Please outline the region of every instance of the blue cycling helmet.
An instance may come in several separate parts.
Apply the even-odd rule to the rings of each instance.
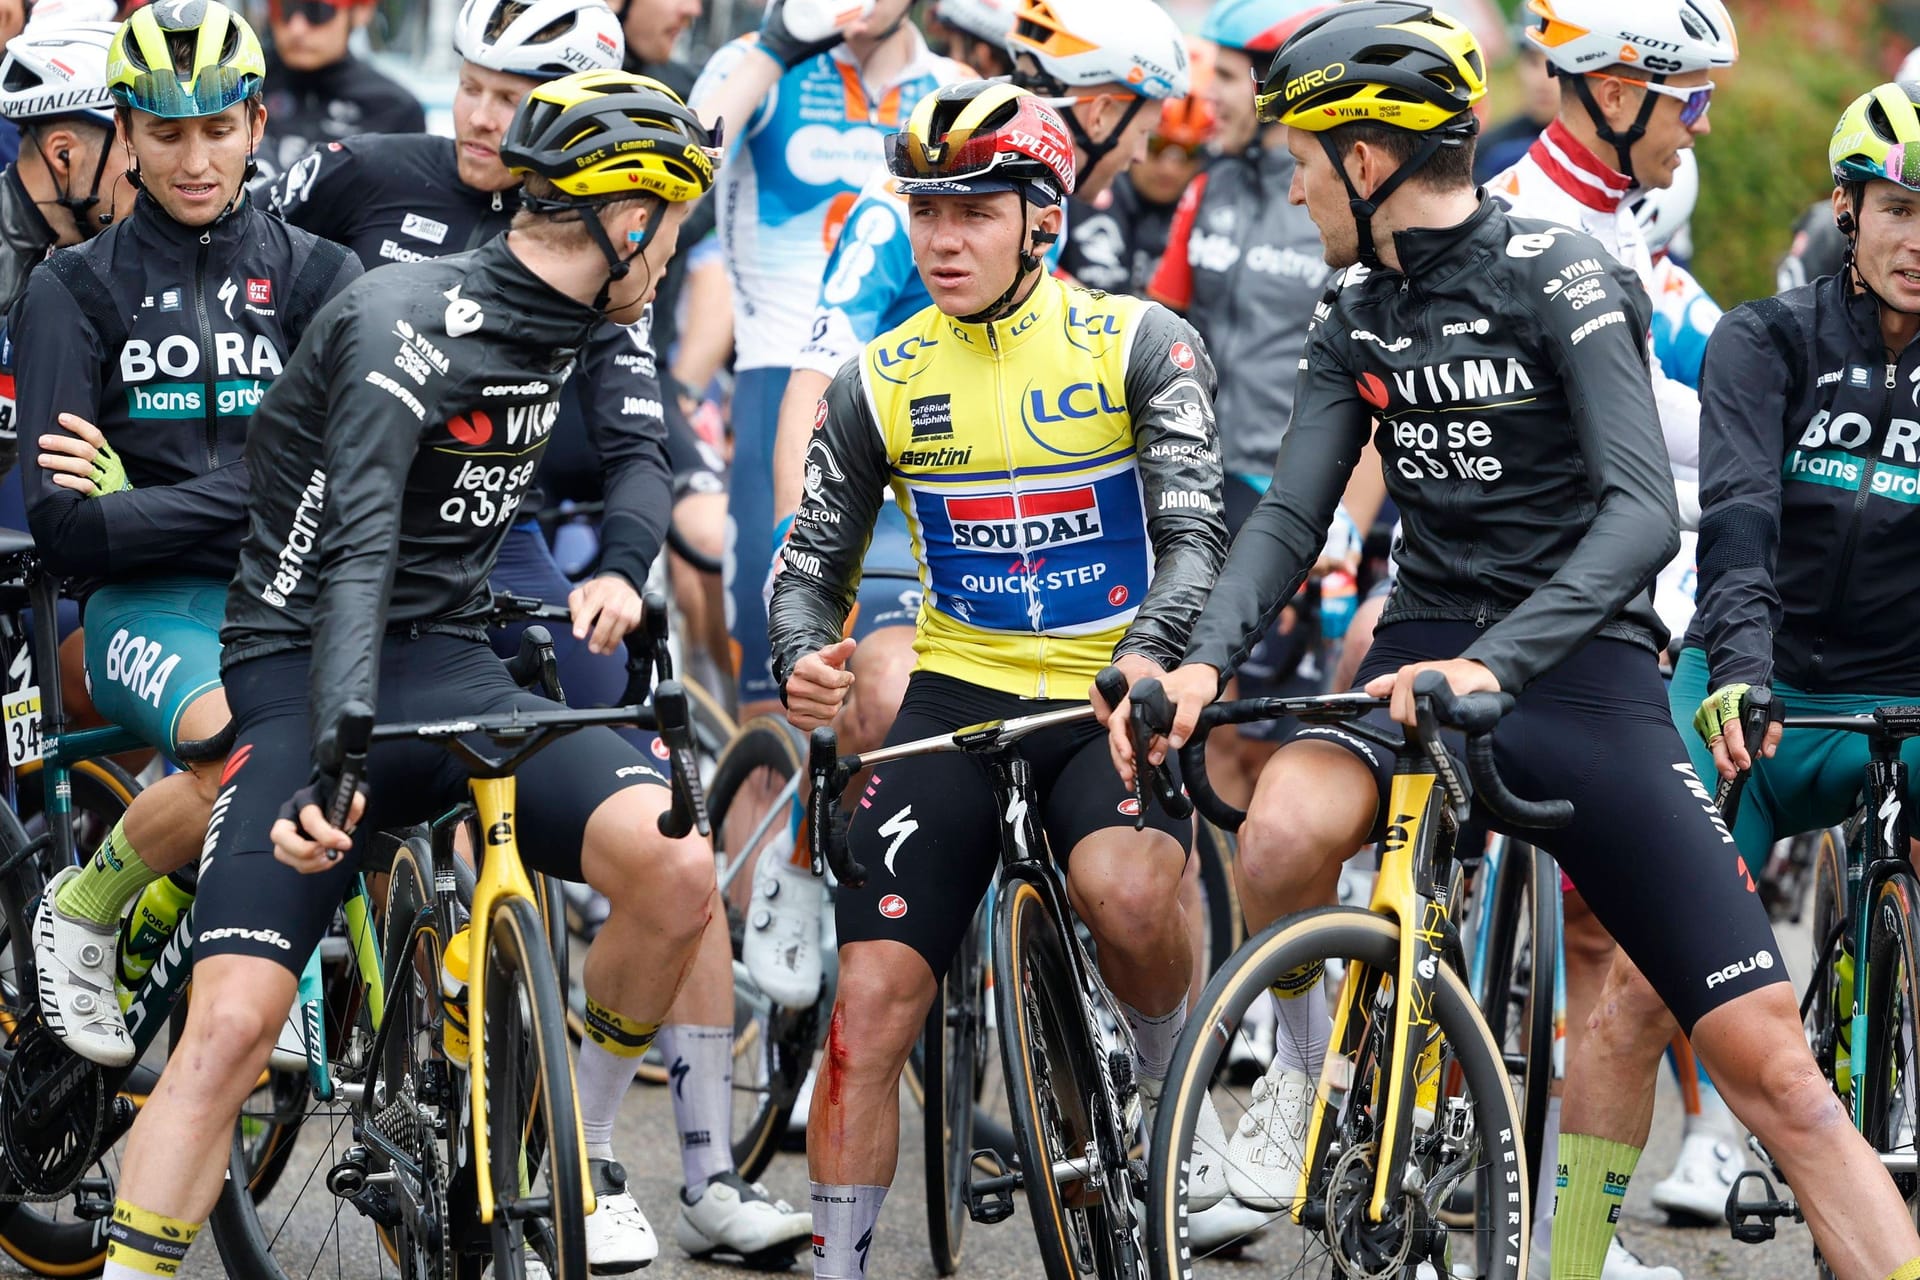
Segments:
[[[1325,0],[1219,0],[1208,10],[1200,37],[1219,46],[1253,54],[1271,54],[1310,18],[1329,6]]]

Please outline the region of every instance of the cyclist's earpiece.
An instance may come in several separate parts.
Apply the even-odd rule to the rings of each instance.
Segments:
[[[1842,212],[1835,218],[1835,225],[1842,235],[1852,237],[1857,229],[1853,215],[1849,212]]]
[[[1058,234],[1035,229],[1031,234],[1033,243],[1036,249],[1044,249],[1054,244],[1059,239]]]
[[[70,164],[70,149],[66,148],[62,148],[56,153],[59,160],[64,164]]]

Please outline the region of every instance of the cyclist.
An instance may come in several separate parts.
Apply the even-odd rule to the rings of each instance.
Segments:
[[[194,1002],[160,1081],[129,1135],[106,1275],[162,1274],[162,1250],[184,1248],[215,1199],[227,1167],[228,1134],[290,1008],[299,962],[319,940],[357,863],[358,842],[323,819],[341,768],[336,732],[343,705],[361,701],[396,720],[430,719],[549,704],[516,688],[486,642],[487,577],[510,511],[536,471],[569,364],[603,315],[624,324],[637,320],[677,239],[687,205],[711,185],[710,138],[694,116],[662,86],[619,72],[579,73],[533,89],[498,146],[503,160],[527,178],[526,206],[509,233],[466,255],[387,269],[326,307],[298,358],[262,404],[247,457],[255,499],[222,634],[238,741],[207,845],[207,871],[195,907]],[[576,1058],[577,1093],[598,1209],[587,1221],[591,1269],[617,1273],[648,1264],[657,1246],[627,1196],[609,1143],[617,1106],[702,937],[714,888],[712,851],[699,837],[668,841],[653,826],[669,797],[652,760],[608,730],[584,730],[552,745],[520,771],[529,865],[606,892],[614,910],[588,955],[587,1034]],[[369,792],[351,803],[362,830],[415,822],[461,797],[465,780],[439,751],[376,747],[368,761]],[[503,444],[516,453],[495,504],[469,480],[476,465],[495,465]],[[608,538],[658,543],[666,512],[609,528]],[[615,631],[640,612],[630,586]],[[585,136],[605,141],[595,152],[568,147]]]
[[[736,650],[740,717],[778,710],[778,690],[769,671],[763,590],[773,545],[773,451],[781,399],[790,369],[802,344],[829,250],[861,186],[879,165],[881,140],[933,89],[966,76],[966,69],[933,52],[907,17],[908,0],[870,0],[849,10],[861,15],[821,39],[801,40],[787,27],[788,2],[770,4],[759,32],[732,41],[717,52],[703,70],[691,101],[707,121],[727,121],[729,155],[719,182],[719,235],[733,287],[735,321],[732,426],[734,446],[729,490],[728,617]]]
[[[1920,1241],[1898,1190],[1846,1118],[1807,1050],[1793,993],[1758,895],[1746,889],[1705,786],[1684,763],[1656,665],[1665,638],[1645,587],[1675,549],[1678,518],[1643,346],[1651,309],[1637,276],[1582,231],[1514,215],[1475,189],[1470,168],[1484,69],[1477,43],[1458,22],[1406,0],[1359,0],[1324,13],[1283,45],[1265,79],[1265,113],[1287,124],[1299,174],[1295,189],[1324,234],[1329,264],[1344,267],[1307,339],[1294,415],[1269,492],[1241,532],[1179,668],[1167,680],[1177,746],[1263,626],[1311,568],[1342,489],[1376,420],[1389,490],[1405,521],[1397,584],[1357,680],[1410,723],[1414,677],[1438,670],[1458,693],[1507,689],[1519,698],[1492,741],[1498,767],[1520,795],[1569,798],[1578,816],[1565,831],[1524,833],[1554,854],[1631,958],[1611,973],[1581,1055],[1569,1055],[1553,1275],[1588,1280],[1600,1274],[1619,1201],[1651,1119],[1653,1075],[1676,1016],[1735,1110],[1789,1175],[1828,1266],[1846,1276],[1920,1275]],[[1251,927],[1333,902],[1342,861],[1384,830],[1392,757],[1338,728],[1314,728],[1282,747],[1263,772],[1240,843],[1239,877]],[[1323,982],[1302,973],[1279,1003],[1280,1047],[1253,1109],[1264,1138],[1228,1155],[1266,1184],[1265,1208],[1290,1202],[1300,1166],[1296,1144],[1330,1035]],[[1132,744],[1113,734],[1115,761],[1130,775]],[[1311,74],[1341,62],[1340,79]]]
[[[1209,364],[1197,334],[1171,313],[1131,298],[1090,294],[1046,274],[1042,259],[1075,178],[1068,123],[1041,99],[1006,83],[976,81],[939,90],[889,143],[888,166],[907,192],[916,260],[935,305],[877,339],[836,375],[818,409],[807,487],[771,603],[774,657],[793,723],[804,730],[833,719],[848,689],[841,629],[856,592],[862,552],[889,482],[911,517],[926,595],[917,618],[917,665],[889,743],[1085,699],[1093,675],[1111,662],[1136,679],[1159,671],[1179,647],[1224,549]],[[818,1277],[858,1277],[897,1157],[897,1080],[943,974],[995,868],[997,843],[985,777],[973,762],[941,755],[876,767],[851,824],[850,848],[875,874],[835,898],[841,967],[821,1086],[815,1089],[808,1131]],[[1135,1037],[1142,1079],[1163,1080],[1184,1013],[1191,954],[1176,894],[1192,829],[1155,811],[1147,834],[1134,832],[1128,794],[1107,766],[1095,726],[1028,738],[1050,837]]]
[[[1677,665],[1670,694],[1675,722],[1700,731],[1682,735],[1702,777],[1753,766],[1733,834],[1749,866],[1762,866],[1772,841],[1838,822],[1855,807],[1869,749],[1856,735],[1799,730],[1782,738],[1776,727],[1762,745],[1744,741],[1736,706],[1748,688],[1771,686],[1795,714],[1859,714],[1890,702],[1909,702],[1920,683],[1897,556],[1920,525],[1920,511],[1902,486],[1912,386],[1920,367],[1920,289],[1914,282],[1920,247],[1908,222],[1920,209],[1920,169],[1902,162],[1903,148],[1920,142],[1920,83],[1880,84],[1850,104],[1832,135],[1828,157],[1835,184],[1826,215],[1846,242],[1848,270],[1726,313],[1708,346],[1702,381],[1702,499],[1698,609]]]
[[[214,738],[229,721],[219,673],[221,610],[243,530],[249,483],[241,460],[255,407],[286,364],[317,309],[362,273],[341,248],[284,224],[256,206],[243,187],[263,121],[261,46],[243,18],[215,0],[188,0],[138,10],[113,36],[105,71],[140,195],[131,215],[35,272],[13,317],[19,411],[38,450],[21,470],[30,528],[50,570],[81,582],[87,671],[99,713],[176,758],[181,742]],[[200,763],[143,789],[86,867],[58,872],[40,905],[34,929],[43,1016],[77,1053],[107,1065],[125,1064],[133,1053],[114,991],[114,938],[121,911],[145,886],[194,859],[206,829],[222,764]]]
[[[466,0],[455,23],[455,44],[464,62],[454,106],[455,140],[422,134],[365,137],[328,145],[296,165],[274,188],[275,203],[289,221],[346,243],[367,263],[437,257],[491,241],[507,229],[520,176],[503,165],[499,148],[513,112],[536,88],[575,67],[611,69],[622,63],[621,32],[602,0]],[[650,527],[657,514],[704,493],[693,477],[713,475],[689,427],[675,434],[644,323],[598,325],[561,393],[548,454],[541,484],[558,463],[604,478],[607,504],[596,571],[578,588],[562,574],[538,524],[521,511],[497,553],[494,587],[556,603],[582,600],[618,607],[645,581],[659,542],[622,526]],[[714,912],[694,977],[663,1032],[661,1052],[690,1064],[681,1088],[674,1090],[686,1184],[676,1236],[690,1251],[759,1254],[782,1243],[798,1248],[808,1234],[808,1219],[737,1176],[728,1144],[713,1135],[730,1133],[731,1091],[713,1087],[730,1070],[733,1021],[731,955],[724,913]],[[573,633],[555,636],[562,685],[575,705],[612,705],[626,686],[624,652],[610,635],[617,615],[587,607]],[[522,627],[495,636],[496,648],[511,654]],[[631,730],[625,735],[647,752],[654,736]],[[498,487],[483,500],[503,506]]]
[[[267,54],[267,101],[269,126],[261,151],[261,174],[269,182],[315,148],[327,142],[368,133],[419,133],[426,128],[424,109],[412,92],[350,51],[350,36],[372,18],[374,0],[269,0],[269,26],[272,39]]]
[[[1077,97],[1065,110],[1082,198],[1099,195],[1139,156],[1165,101],[1187,92],[1184,41],[1170,16],[1153,0],[1025,0],[1014,10],[1006,40],[1015,83],[1039,92]],[[931,301],[909,248],[906,203],[885,169],[876,173],[848,216],[847,229],[820,279],[811,332],[794,363],[781,406],[773,476],[777,547],[802,502],[805,458],[817,406],[835,372],[873,338],[922,312]],[[841,724],[851,750],[879,744],[898,711],[912,664],[912,627],[920,602],[920,583],[903,581],[902,574],[918,575],[902,509],[887,502],[876,523],[846,665],[856,680]],[[749,935],[749,960],[772,980],[771,990],[818,991],[817,923],[821,890],[804,868],[776,858],[761,859],[754,888],[768,927]],[[1057,260],[1060,243],[1047,245],[1048,261]]]
[[[132,204],[133,189],[121,183],[127,163],[125,150],[115,146],[116,127],[106,80],[107,51],[117,24],[89,22],[59,24],[48,20],[8,42],[0,70],[0,116],[20,127],[23,153],[0,177],[0,470],[0,527],[25,529],[26,519],[19,483],[11,473],[17,454],[11,348],[5,337],[6,316],[25,289],[31,272],[55,247],[80,244],[110,224]]]

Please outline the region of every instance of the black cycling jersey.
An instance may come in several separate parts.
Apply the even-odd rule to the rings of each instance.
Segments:
[[[425,115],[419,99],[402,84],[351,54],[325,68],[309,71],[288,70],[269,49],[264,98],[268,113],[264,137],[255,155],[262,175],[269,181],[287,171],[303,157],[326,143],[364,134],[417,134],[426,131]]]
[[[459,180],[454,140],[430,135],[365,136],[326,145],[299,163],[271,190],[274,205],[289,221],[339,241],[354,250],[371,271],[385,261],[422,261],[474,249],[506,232],[519,205],[518,191],[484,192]],[[591,450],[601,429],[629,428],[664,434],[667,428],[656,364],[645,318],[629,327],[603,323],[581,355],[577,376],[567,381],[556,426],[574,454]],[[628,474],[615,497],[651,513],[671,506],[672,484],[664,454],[646,453],[645,461],[660,460],[661,472],[643,479]],[[637,573],[623,569],[636,584],[642,582],[666,525],[662,515],[654,542],[640,545],[645,554]],[[610,473],[605,457],[595,463]]]
[[[1907,587],[1914,539],[1920,538],[1920,343],[1894,355],[1884,348],[1875,302],[1836,275],[1778,296],[1746,303],[1724,315],[1709,342],[1702,372],[1702,462],[1697,604],[1687,643],[1707,650],[1712,688],[1731,683],[1768,684],[1774,675],[1807,692],[1887,693],[1920,685],[1920,602]]]
[[[600,317],[588,307],[557,292],[521,264],[504,236],[471,253],[374,273],[321,311],[313,338],[259,406],[247,456],[254,497],[222,634],[224,668],[265,653],[312,645],[311,693],[316,737],[331,732],[345,700],[372,701],[375,657],[388,624],[413,632],[446,631],[483,640],[491,573],[498,549],[532,482],[556,419],[560,389]],[[648,560],[634,561],[636,543],[657,539],[667,513],[657,508],[602,527],[606,563],[639,582]],[[600,451],[611,471],[636,464],[664,472],[660,436],[605,424]]]
[[[1776,267],[1776,289],[1783,293],[1828,275],[1838,274],[1844,266],[1847,241],[1835,224],[1831,201],[1825,197],[1808,208],[1795,223],[1789,249]]]
[[[58,251],[32,278],[12,318],[20,421],[30,435],[59,431],[58,414],[75,413],[97,426],[121,458],[132,488],[92,498],[55,485],[38,465],[21,468],[26,504],[34,538],[54,572],[99,581],[149,575],[231,576],[248,503],[247,475],[240,464],[255,408],[287,364],[312,315],[363,272],[340,247],[280,221],[248,200],[204,230],[180,225],[143,194],[131,215],[84,244]]]
[[[0,474],[11,470],[17,457],[13,357],[7,317],[25,289],[30,273],[52,251],[58,237],[27,192],[16,168],[10,167],[0,175]]]
[[[1144,198],[1124,172],[1093,202],[1072,201],[1068,216],[1071,233],[1060,255],[1060,269],[1087,287],[1115,293],[1143,295],[1165,250],[1178,201],[1155,203]]]
[[[1477,211],[1457,227],[1398,232],[1394,243],[1405,274],[1351,267],[1329,287],[1309,331],[1291,421],[1268,492],[1242,528],[1188,648],[1188,659],[1217,667],[1225,680],[1316,560],[1337,504],[1371,430],[1382,459],[1388,490],[1404,519],[1399,578],[1382,620],[1470,620],[1485,630],[1462,656],[1486,664],[1507,691],[1518,692],[1599,632],[1659,650],[1666,640],[1648,585],[1678,548],[1678,514],[1646,361],[1650,303],[1638,280],[1590,237],[1563,226],[1514,216],[1486,197]]]

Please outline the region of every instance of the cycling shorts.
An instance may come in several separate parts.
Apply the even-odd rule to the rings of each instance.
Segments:
[[[566,606],[573,585],[560,568],[537,522],[525,521],[512,527],[502,542],[489,583],[494,591],[533,597],[550,604]],[[617,706],[627,685],[627,649],[623,646],[611,655],[594,655],[585,640],[575,640],[570,625],[562,622],[541,623],[552,636],[559,678],[567,705],[580,708]],[[503,660],[517,656],[521,636],[530,624],[523,622],[490,631],[493,649]],[[655,733],[632,727],[613,730],[649,756],[662,759]]]
[[[443,747],[413,739],[376,745],[369,756],[367,809],[350,854],[324,872],[306,875],[274,858],[269,831],[284,805],[311,777],[307,686],[311,651],[298,649],[267,654],[229,666],[225,686],[237,729],[209,826],[193,917],[195,960],[226,953],[270,959],[297,974],[321,939],[376,832],[428,821],[467,797],[465,770]],[[667,764],[643,755],[607,728],[588,728],[560,738],[529,759],[518,775],[516,826],[528,869],[579,882],[583,837],[589,819],[605,800],[631,785],[666,785]],[[379,717],[385,722],[442,721],[514,709],[549,710],[556,704],[516,687],[496,655],[482,642],[454,636],[387,636],[379,654]],[[483,738],[476,745],[488,753],[500,750]]]
[[[177,759],[179,721],[187,706],[221,684],[219,631],[223,621],[229,584],[223,580],[184,577],[150,579],[102,586],[87,598],[84,611],[85,661],[90,695],[99,714]]]
[[[977,756],[953,753],[916,757],[877,765],[854,811],[848,837],[850,852],[870,871],[866,885],[856,891],[841,885],[834,902],[839,944],[882,939],[901,942],[922,955],[937,979],[944,976],[999,865],[1001,843],[998,813],[987,768]],[[1082,838],[1109,827],[1134,828],[1135,801],[1110,764],[1106,731],[1091,719],[1032,734],[1020,743],[1018,752],[1030,762],[1049,847],[1063,864]],[[954,731],[964,726],[1085,704],[1054,700],[1031,700],[922,670],[911,675],[900,711],[885,741],[888,746]],[[1191,849],[1191,820],[1173,820],[1149,802],[1147,823]]]
[[[1859,806],[1870,750],[1868,738],[1860,734],[1796,729],[1784,734],[1774,758],[1758,760],[1743,793],[1734,828],[1735,840],[1751,868],[1764,866],[1774,841],[1841,823]],[[1680,654],[1669,689],[1672,719],[1700,777],[1710,779],[1716,775],[1711,753],[1692,726],[1693,716],[1709,693],[1706,655],[1698,648],[1686,648]],[[1818,694],[1801,691],[1776,680],[1772,687],[1791,715],[1862,715],[1886,704],[1915,702],[1912,693],[1875,696],[1853,693]],[[1901,755],[1908,767],[1910,784],[1906,800],[1911,813],[1920,802],[1920,739],[1903,742]]]
[[[753,368],[736,373],[732,403],[734,451],[728,494],[728,547],[724,562],[728,630],[736,649],[739,705],[779,701],[779,693],[772,674],[768,621],[763,594],[772,557],[774,524],[773,455],[780,406],[790,371],[786,368]]]
[[[1577,816],[1568,828],[1550,831],[1511,828],[1476,804],[1474,818],[1550,853],[1687,1031],[1707,1012],[1756,989],[1789,979],[1749,871],[1711,800],[1712,779],[1698,776],[1676,734],[1654,654],[1627,641],[1596,637],[1530,686],[1494,732],[1495,759],[1503,779],[1519,797],[1569,799]],[[1410,663],[1456,657],[1484,633],[1469,622],[1408,621],[1381,627],[1356,677],[1356,687]],[[1295,739],[1333,742],[1360,758],[1374,775],[1381,807],[1373,838],[1383,835],[1394,754],[1333,726],[1303,728]],[[1384,711],[1370,719],[1397,732]]]

